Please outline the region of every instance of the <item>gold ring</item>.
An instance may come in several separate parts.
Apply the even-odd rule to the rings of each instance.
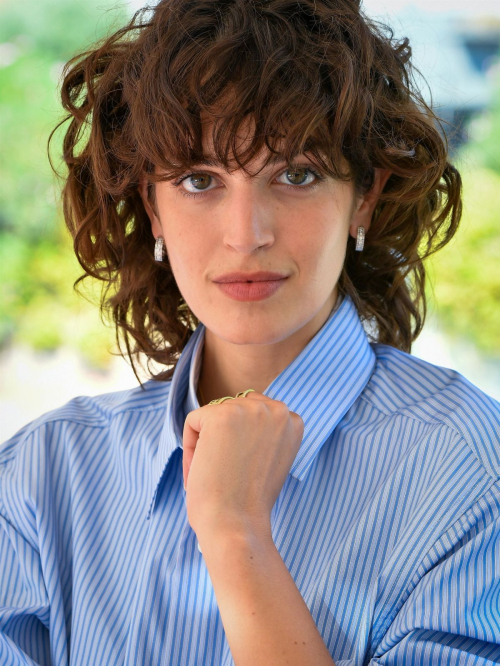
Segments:
[[[222,398],[216,399],[208,403],[210,405],[215,404],[219,404],[228,399],[235,399],[239,397],[246,397],[246,395],[250,392],[255,392],[255,390],[253,389],[246,389],[248,390],[237,393],[235,397],[231,396],[227,396]]]
[[[252,389],[248,389],[245,391],[243,391],[236,394],[236,398],[241,397],[246,397],[246,395],[250,392],[256,392]]]

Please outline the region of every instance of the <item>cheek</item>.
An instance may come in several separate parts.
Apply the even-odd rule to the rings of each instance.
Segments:
[[[180,291],[189,302],[196,302],[202,293],[199,288],[207,279],[207,274],[213,263],[213,257],[215,245],[214,241],[206,238],[203,234],[199,233],[190,234],[186,223],[184,220],[180,226],[174,228],[172,223],[165,238],[168,248],[168,254],[171,268],[176,282]]]
[[[163,225],[165,240],[171,265],[174,270],[179,270],[184,271],[188,267],[195,266],[204,245],[204,241],[201,234],[191,232],[189,220],[173,218],[171,213],[166,224]]]
[[[326,219],[320,224],[310,225],[307,233],[300,234],[295,245],[297,259],[310,275],[317,274],[326,279],[329,275],[336,277],[343,264],[346,251],[348,231],[348,226],[331,219]]]

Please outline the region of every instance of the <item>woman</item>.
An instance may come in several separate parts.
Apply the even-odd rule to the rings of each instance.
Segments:
[[[355,0],[165,0],[136,14],[130,24],[65,64],[61,101],[69,114],[63,149],[68,172],[63,193],[64,214],[82,268],[107,284],[101,301],[122,333],[130,360],[140,352],[166,368],[136,389],[74,399],[26,425],[1,447],[0,658],[1,664],[212,665],[487,665],[500,661],[499,557],[500,527],[500,405],[457,372],[416,359],[409,352],[426,319],[424,259],[454,237],[461,215],[461,178],[449,161],[439,121],[412,85],[410,46],[364,16]]]

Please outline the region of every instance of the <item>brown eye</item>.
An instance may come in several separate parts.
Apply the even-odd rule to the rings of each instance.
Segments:
[[[300,185],[304,183],[304,180],[307,176],[308,169],[304,167],[295,167],[288,169],[285,173],[289,181],[296,185]]]
[[[310,167],[302,166],[291,166],[286,170],[280,174],[279,179],[285,178],[287,180],[277,180],[282,184],[291,189],[302,190],[314,189],[325,178],[315,170]],[[310,176],[310,180],[306,180],[308,176]]]
[[[291,166],[277,177],[279,178],[286,177],[286,182],[277,181],[291,191],[296,190],[312,191],[320,185],[321,181],[325,181],[325,176],[309,166]],[[180,194],[187,197],[198,198],[208,195],[210,191],[218,188],[207,187],[214,178],[211,174],[202,172],[192,172],[185,175],[174,183],[174,187],[178,188]],[[194,188],[194,191],[187,189],[184,184],[189,185]],[[311,181],[307,182],[307,175],[311,176]]]
[[[209,179],[213,177],[208,174],[199,173],[201,174],[192,174],[186,178],[196,189],[203,190],[209,185]],[[198,187],[199,184],[202,187]]]

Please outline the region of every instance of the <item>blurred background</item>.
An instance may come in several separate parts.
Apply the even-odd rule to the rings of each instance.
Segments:
[[[101,0],[0,0],[0,280],[2,291],[0,306],[0,443],[28,422],[78,395],[94,395],[138,386],[129,362],[118,356],[113,329],[102,322],[96,304],[100,290],[86,280],[88,299],[74,293],[72,284],[82,271],[73,253],[71,239],[65,228],[59,202],[59,185],[50,168],[46,150],[48,135],[63,116],[58,89],[61,68],[68,59],[111,30],[116,29],[144,3]],[[422,334],[414,344],[412,354],[438,365],[455,369],[488,394],[500,401],[500,3],[496,0],[479,0],[473,3],[456,0],[413,0],[364,0],[366,14],[391,26],[396,37],[409,36],[415,64],[427,80],[422,85],[424,96],[444,121],[452,152],[452,162],[461,170],[464,182],[464,213],[461,228],[453,241],[428,262],[429,315]],[[59,131],[51,149],[55,165],[62,135]]]

